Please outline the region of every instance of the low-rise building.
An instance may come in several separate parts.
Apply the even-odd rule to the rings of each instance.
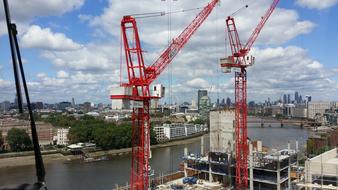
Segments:
[[[317,118],[316,117],[316,115],[323,116],[326,111],[330,109],[332,104],[329,102],[309,102],[308,105],[308,118],[313,119]]]
[[[168,140],[168,139],[165,134],[164,131],[164,127],[162,126],[156,126],[158,127],[154,127],[154,129],[156,136],[157,141],[162,142]]]
[[[20,120],[16,118],[7,118],[3,119],[0,119],[0,130],[2,133],[3,138],[4,136],[5,144],[7,141],[7,134],[9,130],[13,128],[24,129],[30,137],[31,135],[31,129],[30,122],[25,120]],[[53,143],[53,127],[51,124],[42,122],[36,122],[37,135],[38,135],[40,145],[48,145]]]
[[[294,109],[294,113],[293,117],[298,118],[306,118],[307,116],[307,108],[304,106],[296,106]]]
[[[59,128],[61,129],[57,129],[56,141],[57,145],[68,145],[69,141],[68,136],[69,132],[69,128]]]
[[[171,140],[172,139],[185,137],[193,135],[199,133],[203,132],[205,130],[205,126],[203,125],[198,124],[194,125],[195,124],[179,123],[175,123],[171,124],[163,124],[162,126],[158,126],[154,127],[154,130],[156,135],[156,139],[159,141]]]

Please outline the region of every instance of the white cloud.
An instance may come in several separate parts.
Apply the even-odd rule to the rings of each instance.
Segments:
[[[104,73],[119,68],[118,53],[119,52],[118,47],[115,47],[111,44],[97,44],[93,43],[91,44],[85,44],[82,48],[72,51],[46,51],[42,53],[42,57],[52,62],[56,66],[63,69],[67,68],[68,69],[78,71],[83,71],[100,72]]]
[[[83,5],[85,0],[10,0],[9,3],[12,19],[18,26],[19,34],[27,30],[30,23],[35,17],[48,16],[59,16],[79,8]],[[0,11],[0,36],[7,33],[5,22],[5,16],[4,11]],[[3,3],[0,3],[0,10],[4,10]]]
[[[201,88],[201,89],[210,87],[210,86],[209,82],[202,78],[197,78],[193,79],[189,81],[188,80],[186,84],[190,87],[197,88]]]
[[[13,18],[17,21],[28,21],[33,18],[35,17],[42,16],[58,16],[73,10],[79,8],[84,4],[84,0],[53,0],[49,1],[43,0],[11,0],[10,2],[9,0],[9,5]],[[1,2],[1,7],[3,11],[3,6]]]
[[[309,21],[300,20],[296,10],[277,8],[264,28],[258,40],[260,44],[281,44],[297,36],[311,32],[316,24]],[[136,3],[132,0],[119,1],[117,0],[110,0],[108,7],[106,7],[101,15],[93,17],[89,20],[89,24],[96,29],[100,29],[118,38],[120,34],[120,21],[123,15],[137,13],[159,11],[165,11],[166,3],[155,0],[151,0],[140,3]],[[190,41],[194,41],[205,45],[211,41],[216,36],[211,36],[210,33],[217,33],[224,36],[225,18],[234,12],[235,8],[228,7],[239,7],[243,6],[243,2],[239,1],[222,1],[222,5],[216,8],[199,30]],[[166,45],[168,40],[167,23],[167,17],[159,17],[148,19],[141,19],[137,20],[141,39],[145,43],[160,49]],[[249,8],[239,13],[235,18],[242,41],[245,41],[250,35],[270,5],[271,0],[262,0],[260,1],[253,1],[249,4]],[[193,19],[197,13],[197,12],[191,12],[176,14],[172,15],[172,37],[177,36]],[[180,10],[190,8],[192,5],[184,1],[178,1],[172,4],[174,10]],[[201,0],[196,0],[194,3],[196,7],[201,6],[205,6],[206,2]],[[128,6],[128,10],[124,9]]]
[[[120,77],[120,57],[119,50],[120,20],[124,14],[160,11],[166,10],[166,3],[156,0],[142,1],[127,0],[123,1],[109,0],[108,5],[99,16],[85,15],[77,16],[81,21],[89,23],[98,34],[104,33],[106,38],[95,38],[99,41],[86,43],[80,48],[70,48],[64,51],[56,46],[51,45],[42,52],[41,57],[50,62],[59,70],[53,78],[45,73],[38,74],[36,81],[29,82],[35,98],[41,97],[46,98],[42,94],[49,93],[49,100],[53,102],[73,97],[79,97],[83,100],[109,102],[109,87],[118,85]],[[211,97],[218,93],[221,97],[233,95],[234,91],[234,84],[233,73],[226,75],[221,73],[218,62],[219,58],[229,54],[229,50],[224,50],[225,26],[225,17],[235,11],[236,7],[241,7],[243,1],[234,1],[226,0],[215,10],[174,60],[171,69],[166,70],[155,83],[163,83],[168,90],[170,82],[172,85],[174,101],[179,102],[192,99],[199,88],[211,90]],[[303,48],[291,46],[262,49],[254,48],[252,53],[256,56],[256,64],[248,70],[249,82],[249,99],[264,99],[268,96],[275,97],[288,90],[296,90],[322,97],[321,91],[337,92],[337,83],[333,78],[337,73],[330,70],[317,60],[313,60]],[[281,45],[298,36],[311,32],[316,25],[312,22],[300,19],[298,13],[294,10],[277,8],[260,35],[256,44],[266,47],[266,45]],[[148,52],[144,54],[146,64],[150,65],[168,44],[167,17],[159,17],[150,19],[138,20],[138,25],[143,47]],[[242,41],[245,42],[270,4],[271,0],[252,1],[249,8],[236,16],[236,20]],[[172,37],[177,36],[191,21],[198,12],[188,12],[183,14],[176,14],[172,16]],[[191,2],[185,1],[174,1],[172,10],[177,10],[191,7]],[[206,5],[206,0],[196,0],[193,4],[197,7]],[[47,29],[39,29],[54,37],[58,34]],[[62,35],[64,41],[70,40],[70,47],[79,45]],[[123,77],[126,77],[125,63],[123,61],[122,66]],[[172,82],[169,80],[172,72]],[[35,44],[41,45],[41,41]]]
[[[4,80],[0,78],[0,86],[1,88],[6,87],[7,87],[12,83],[10,81]]]
[[[71,39],[67,38],[65,34],[61,33],[53,33],[50,28],[40,28],[42,27],[36,25],[32,25],[28,30],[21,38],[21,43],[23,47],[28,48],[36,48],[50,50],[60,51],[75,50],[79,49],[83,46],[77,43],[76,43]]]
[[[30,91],[33,101],[39,100],[51,102],[55,102],[60,101],[69,100],[73,97],[80,101],[107,102],[109,101],[109,90],[107,87],[117,82],[118,74],[117,76],[113,73],[109,73],[105,74],[99,73],[96,74],[79,71],[72,71],[68,72],[62,71],[56,72],[56,77],[52,77],[45,73],[38,73],[36,81],[29,81],[28,83]],[[45,96],[46,93],[49,96]]]
[[[306,50],[295,46],[289,46],[284,48],[282,47],[262,49],[254,49],[253,53],[256,57],[256,64],[248,69],[248,83],[250,98],[253,99],[258,99],[262,95],[266,96],[278,97],[283,93],[298,91],[304,93],[313,95],[317,99],[323,99],[327,100],[333,97],[334,94],[337,94],[338,90],[336,87],[338,83],[332,78],[337,74],[329,68],[325,68],[321,63],[311,58]]]
[[[66,72],[62,70],[57,72],[57,77],[60,78],[68,78],[69,76],[70,75]]]
[[[315,9],[319,10],[326,9],[335,5],[338,3],[338,0],[297,0],[297,4],[303,7],[306,7],[311,9]]]

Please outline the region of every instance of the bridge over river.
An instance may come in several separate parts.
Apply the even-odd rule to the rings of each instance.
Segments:
[[[278,127],[297,127],[295,126],[303,128],[304,127],[309,127],[316,126],[319,124],[314,121],[309,120],[305,119],[285,119],[267,118],[249,117],[248,118],[248,127]]]

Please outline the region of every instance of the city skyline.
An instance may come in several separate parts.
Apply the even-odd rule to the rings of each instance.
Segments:
[[[157,0],[148,1],[131,6],[134,2],[130,0],[121,2],[115,0],[94,2],[82,0],[68,0],[64,8],[64,0],[54,4],[48,2],[35,0],[41,6],[23,8],[19,1],[13,1],[13,20],[18,23],[19,40],[22,50],[29,87],[33,101],[57,102],[74,97],[80,101],[109,102],[109,90],[111,86],[118,86],[120,77],[119,35],[119,21],[126,12],[133,13],[151,12],[161,10],[166,11],[168,3]],[[264,100],[260,97],[271,97],[278,96],[287,91],[301,91],[305,94],[311,94],[316,100],[326,100],[337,99],[338,90],[337,77],[338,70],[334,61],[338,46],[334,34],[338,32],[338,27],[332,24],[331,19],[337,17],[338,13],[334,11],[337,6],[337,1],[322,1],[318,4],[305,0],[300,0],[293,2],[282,2],[262,32],[257,44],[251,52],[256,58],[256,64],[248,70],[248,98],[254,100]],[[236,9],[227,7],[243,7],[243,2],[230,3],[223,2],[210,17],[188,44],[171,66],[156,82],[172,88],[172,100],[192,97],[198,89],[206,89],[210,91],[210,97],[215,100],[217,96],[234,97],[233,75],[221,74],[217,59],[224,57],[224,52],[229,53],[229,49],[224,48],[225,29],[224,19]],[[148,20],[140,20],[139,24],[141,39],[144,46],[146,64],[150,64],[167,45],[168,33],[166,24],[161,24],[166,18],[161,17]],[[1,47],[0,68],[0,101],[13,99],[15,91],[7,37],[5,27],[1,27],[0,36]],[[242,41],[246,40],[260,17],[264,12],[269,4],[268,0],[253,3],[249,3],[249,8],[234,17],[239,21],[246,20],[247,26],[239,25],[238,27]],[[171,37],[175,37],[178,33],[194,16],[193,12],[173,15]],[[183,1],[176,1],[172,3],[172,10],[191,8],[192,5]],[[194,6],[203,6],[206,2],[201,0],[197,0]],[[0,19],[1,26],[4,25],[4,17],[1,12]],[[211,32],[217,34],[211,38],[207,37]],[[170,83],[170,72],[175,80]],[[164,101],[169,102],[170,97],[166,96]],[[333,45],[326,51],[327,44]],[[277,31],[285,31],[282,36]],[[150,27],[155,23],[158,27]],[[45,38],[51,39],[47,41],[41,40]],[[322,28],[328,28],[327,32]],[[325,32],[326,38],[322,38]]]

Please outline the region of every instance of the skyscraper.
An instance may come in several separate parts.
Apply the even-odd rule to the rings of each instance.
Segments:
[[[290,104],[291,102],[291,97],[289,93],[287,96],[287,103]]]
[[[295,103],[300,103],[299,100],[299,95],[297,91],[295,93]]]
[[[223,98],[221,102],[221,106],[223,107],[226,106],[225,99]]]
[[[198,111],[200,108],[200,99],[204,96],[208,96],[208,91],[206,90],[198,90],[198,101],[197,99],[198,107]]]
[[[75,100],[76,99],[72,98],[72,106],[74,109],[75,105]]]
[[[303,99],[301,94],[299,97],[299,103],[303,103]]]
[[[285,93],[283,96],[283,104],[287,104],[287,95]]]
[[[230,107],[231,105],[231,100],[228,96],[226,102],[227,107]]]

